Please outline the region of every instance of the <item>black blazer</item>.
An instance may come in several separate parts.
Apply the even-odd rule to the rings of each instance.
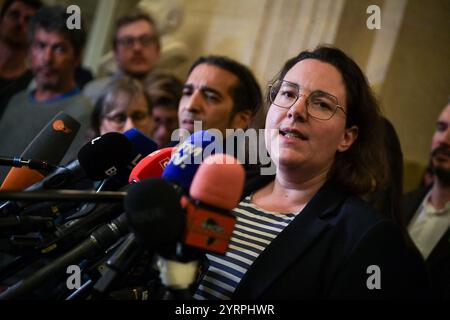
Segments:
[[[449,227],[425,261],[430,275],[434,298],[441,298],[450,299],[450,229]],[[408,225],[416,212],[430,188],[420,188],[418,189],[406,194],[403,198],[403,210],[405,221]]]
[[[330,183],[326,183],[301,212],[270,244],[254,262],[242,279],[235,291],[231,299],[306,299],[329,298],[420,298],[428,296],[428,280],[423,260],[418,252],[408,248],[399,229],[390,222],[383,218],[371,207],[359,198],[348,194]],[[262,187],[274,178],[269,176],[261,176],[249,180],[245,189],[244,196]],[[381,289],[368,289],[367,282],[374,272],[366,270],[373,264],[380,268]]]

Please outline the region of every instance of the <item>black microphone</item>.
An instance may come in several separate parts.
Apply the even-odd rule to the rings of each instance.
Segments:
[[[18,299],[30,293],[45,283],[51,278],[59,274],[69,266],[89,257],[92,257],[106,250],[124,235],[128,232],[128,226],[125,214],[122,214],[108,224],[98,228],[85,240],[79,245],[41,269],[37,271],[30,276],[18,282],[0,294],[0,300],[9,300]]]
[[[67,167],[60,167],[40,181],[24,190],[29,191],[44,189],[54,189],[72,187],[85,180],[96,181],[115,174],[122,168],[126,166],[133,156],[131,144],[127,138],[119,133],[108,133],[89,142],[82,147],[78,154],[78,160],[73,161]],[[0,207],[0,211],[3,215],[18,214],[28,204],[24,202],[14,202],[10,201],[5,203]]]
[[[64,113],[60,112],[47,124],[31,142],[21,155],[22,158],[39,160],[44,161],[52,165],[58,165],[74,140],[80,128],[80,124],[75,119]],[[43,178],[46,173],[46,169],[40,172],[26,168],[11,168],[2,184],[1,189],[18,190],[22,190]],[[0,180],[4,176],[0,167]]]
[[[182,196],[181,202],[186,210],[181,209],[183,218],[176,222],[184,224],[177,240],[165,246],[158,246],[157,251],[159,255],[157,262],[162,283],[167,289],[164,299],[191,299],[190,287],[195,281],[198,271],[198,262],[203,256],[205,252],[225,253],[234,228],[235,217],[228,213],[238,204],[243,189],[245,174],[243,167],[236,159],[227,155],[217,154],[206,158],[197,171],[189,188],[190,198]],[[138,239],[150,246],[155,242],[152,235],[154,226],[145,221],[146,216],[141,214],[139,210],[126,210],[133,213],[135,221],[130,219],[130,229],[134,230]],[[234,187],[228,190],[224,189],[222,185],[229,185]],[[144,203],[142,198],[139,202],[136,198],[136,202]],[[147,194],[143,189],[142,194]]]
[[[128,269],[132,266],[137,259],[141,257],[143,250],[136,241],[134,233],[129,233],[125,240],[119,246],[108,260],[104,264],[104,270],[101,276],[92,288],[92,297],[99,300],[112,286],[116,282],[120,275],[124,275]]]
[[[122,134],[115,132],[110,132],[94,139],[83,146],[78,153],[78,160],[75,160],[66,167],[61,167],[38,183],[25,190],[28,191],[42,189],[47,189],[66,188],[86,178],[92,181],[98,181],[110,176],[116,175],[119,169],[126,166],[132,160],[133,154],[132,146],[129,140]]]
[[[26,235],[12,235],[7,239],[1,240],[0,245],[0,251],[4,252],[8,252],[15,255],[21,255],[14,264],[8,265],[7,269],[0,271],[0,279],[4,279],[14,274],[18,274],[20,270],[29,265],[32,260],[53,258],[62,252],[69,250],[88,237],[91,232],[99,225],[111,219],[113,219],[123,212],[123,204],[122,204],[126,189],[125,187],[123,191],[115,192],[100,192],[98,193],[86,191],[46,191],[60,194],[59,198],[63,197],[70,201],[81,202],[88,202],[70,217],[66,218],[66,222],[62,224],[58,224],[54,220],[55,226],[54,230],[44,230],[38,233],[34,232]],[[94,204],[89,202],[104,202],[106,199],[107,203]],[[23,193],[24,194],[33,194],[34,192]]]
[[[185,216],[180,203],[180,197],[170,183],[164,180],[157,178],[149,178],[142,181],[131,186],[124,201],[124,208],[129,221],[130,229],[136,236],[136,240],[147,249],[153,250],[162,246],[169,245],[179,240],[184,229],[185,221]]]
[[[75,263],[83,259],[97,255],[107,249],[128,232],[128,225],[127,220],[132,219],[135,228],[138,221],[144,221],[150,224],[151,228],[147,229],[148,233],[153,234],[151,243],[156,246],[165,245],[176,241],[183,229],[184,221],[184,216],[177,196],[172,186],[166,181],[159,179],[148,179],[138,184],[131,185],[125,198],[125,205],[132,213],[123,214],[108,224],[97,228],[87,239],[64,255],[58,258],[50,264],[34,273],[33,275],[15,284],[0,295],[0,300],[17,299],[36,289],[50,278],[63,271],[67,266]],[[148,196],[148,189],[152,190],[153,197]],[[137,203],[141,200],[145,200],[145,204]],[[145,185],[145,188],[140,187],[141,183]],[[86,218],[90,218],[89,214]]]
[[[0,236],[8,236],[12,234],[22,234],[32,232],[38,230],[46,231],[53,230],[55,227],[52,218],[46,217],[29,217],[12,216],[8,217],[0,217]]]
[[[45,161],[54,165],[58,165],[64,157],[66,153],[76,136],[80,128],[79,122],[64,112],[59,112],[33,140],[27,147],[21,155],[21,157],[26,158],[37,159]]]
[[[39,246],[34,249],[44,255],[54,255],[59,252],[62,252],[71,248],[78,243],[86,238],[98,225],[116,217],[123,211],[123,202],[112,202],[110,203],[100,203],[96,205],[87,205],[83,207],[75,214],[68,218],[69,221],[61,225],[56,225],[56,231],[49,234],[47,233],[42,235],[42,240]]]
[[[39,160],[27,159],[26,159],[19,157],[0,157],[0,165],[4,166],[8,166],[20,168],[25,167],[31,169],[37,170],[46,174],[47,174],[56,169],[57,167],[47,162]]]
[[[116,175],[108,178],[104,180],[97,190],[107,191],[110,190],[117,190],[124,186],[124,185],[128,184],[129,177],[131,172],[134,168],[143,158],[157,150],[157,146],[155,142],[150,139],[138,130],[134,128],[124,131],[124,136],[131,142],[132,146],[133,154],[132,159],[128,165]]]
[[[129,222],[130,228],[134,233],[138,242],[145,248],[149,250],[158,252],[172,249],[174,245],[181,242],[186,222],[186,217],[180,203],[180,193],[175,189],[171,183],[158,179],[146,179],[134,186],[134,192],[127,195],[124,204],[125,209]],[[186,296],[187,288],[177,288],[170,294],[170,298],[174,295],[181,299],[186,299],[190,298],[190,294]],[[168,290],[155,290],[161,292],[152,294],[159,298],[164,299],[169,298]],[[148,196],[150,192],[156,196],[159,201],[156,208],[154,200]],[[154,184],[159,184],[156,195]],[[195,263],[187,262],[196,270]],[[180,296],[181,291],[185,294]],[[192,279],[186,280],[191,281]]]

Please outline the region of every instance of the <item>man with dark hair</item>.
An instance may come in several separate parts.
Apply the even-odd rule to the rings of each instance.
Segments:
[[[450,100],[447,105],[440,114],[436,124],[436,130],[432,138],[430,162],[432,172],[434,176],[433,182],[431,186],[421,188],[406,195],[404,199],[404,209],[406,221],[409,223],[408,230],[411,237],[424,258],[427,264],[430,273],[433,290],[436,298],[441,298],[450,299]]]
[[[226,129],[247,129],[252,118],[262,106],[262,94],[259,86],[251,71],[245,66],[229,58],[221,56],[204,56],[197,59],[190,68],[187,79],[184,85],[179,107],[179,127],[192,133],[194,129],[194,121],[202,121],[202,129],[219,129],[224,135]]]
[[[151,16],[139,10],[128,15],[119,18],[116,23],[113,42],[114,57],[118,66],[118,72],[110,77],[94,80],[86,86],[83,92],[94,103],[101,96],[103,91],[111,81],[120,77],[124,74],[143,82],[146,76],[153,70],[160,55],[160,40],[155,21]]]
[[[84,134],[88,127],[89,117],[92,107],[88,100],[81,95],[75,80],[74,69],[80,64],[81,52],[85,39],[84,28],[69,30],[66,26],[68,15],[65,8],[60,6],[42,7],[31,21],[29,31],[30,49],[29,53],[32,70],[36,85],[35,89],[30,91],[25,90],[15,95],[8,104],[3,117],[0,122],[0,134],[2,141],[0,145],[0,154],[6,156],[15,156],[20,155],[38,133],[58,112],[63,111],[73,117],[81,123],[81,128],[64,159],[63,163],[73,159],[81,146],[85,143]],[[8,168],[2,167],[0,171],[0,182],[4,177]]]
[[[40,0],[6,0],[0,11],[0,119],[10,98],[18,92],[26,88],[32,79],[32,72],[27,68],[26,61],[26,57],[28,45],[27,40],[27,31],[29,19],[33,17],[42,4]]]

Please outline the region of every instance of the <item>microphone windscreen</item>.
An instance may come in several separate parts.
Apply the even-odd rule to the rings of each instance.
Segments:
[[[138,183],[131,185],[124,200],[124,207],[129,223],[129,227],[135,234],[138,241],[147,248],[156,248],[160,246],[169,245],[177,241],[181,236],[183,232],[185,223],[185,216],[180,204],[180,200],[171,184],[161,179],[155,178],[150,178]]]
[[[222,209],[230,210],[236,207],[242,195],[245,179],[245,171],[243,167],[236,158],[225,154],[215,154],[206,158],[199,168],[193,180],[189,191],[190,197],[208,205]]]
[[[42,180],[45,176],[36,170],[34,170],[24,167],[21,168],[11,168],[11,169],[4,180],[0,188],[3,191],[7,190],[14,191],[19,191],[23,190],[36,183]]]
[[[204,157],[214,153],[217,149],[222,146],[222,142],[217,140],[215,136],[205,130],[201,131],[198,131],[194,133],[185,141],[179,145],[173,153],[172,156],[163,173],[162,178],[175,184],[182,187],[187,192],[188,192],[193,179]]]
[[[116,174],[117,170],[129,164],[132,160],[133,154],[132,144],[123,134],[115,132],[110,132],[94,139],[83,146],[78,153],[78,160],[81,166],[90,180],[97,181],[103,179],[107,176],[111,176]]]
[[[132,129],[127,130],[124,134],[132,144],[134,155],[133,160],[136,161],[135,164],[139,161],[144,157],[150,154],[158,149],[157,144],[138,130],[134,128],[130,128]]]
[[[26,148],[20,157],[27,159],[33,159],[45,161],[53,165],[58,165],[63,158],[66,152],[75,138],[80,128],[80,123],[70,116],[63,112],[59,112],[39,133]]]
[[[151,178],[161,178],[163,171],[170,159],[174,147],[168,147],[153,152],[140,161],[133,169],[129,177],[129,183],[138,182],[144,179]]]
[[[66,152],[75,138],[78,131],[79,131],[80,125],[74,118],[60,111],[39,133],[26,148],[20,157],[27,159],[32,159],[45,161],[52,165],[58,165],[63,158]],[[22,167],[23,168],[12,168],[4,179],[0,190],[23,190],[43,179],[44,175],[37,171]]]

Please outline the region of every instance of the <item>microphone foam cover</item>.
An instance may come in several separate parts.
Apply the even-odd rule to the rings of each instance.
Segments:
[[[168,147],[153,152],[140,161],[132,170],[128,180],[130,183],[134,182],[138,182],[144,179],[151,178],[160,178],[162,174],[164,169],[169,161],[174,147]]]
[[[80,128],[80,125],[78,121],[63,112],[59,112],[39,133],[30,143],[21,155],[21,158],[41,160],[57,166],[63,158],[66,152],[75,138]]]
[[[24,167],[21,168],[11,168],[11,169],[1,185],[0,190],[4,190],[19,191],[23,190],[36,183],[42,180],[44,177],[42,174],[35,170]]]
[[[191,198],[198,200],[204,203],[221,209],[230,210],[236,207],[241,197],[243,190],[245,178],[245,171],[243,167],[236,158],[225,154],[215,154],[206,158],[199,168],[193,180],[189,191]]]
[[[141,182],[131,185],[124,200],[124,206],[129,223],[130,229],[135,233],[137,240],[147,248],[151,249],[174,243],[181,237],[184,230],[185,222],[185,215],[181,207],[179,197],[170,183],[158,178],[150,178]]]
[[[215,136],[205,130],[194,132],[187,140],[179,145],[173,153],[171,158],[163,173],[162,178],[182,187],[187,192],[188,192],[193,179],[204,157],[214,153],[218,147],[222,147],[222,141],[217,141]]]
[[[114,132],[110,132],[94,139],[83,146],[78,153],[78,158],[80,165],[84,170],[89,178],[94,181],[105,179],[108,175],[113,175],[119,169],[123,168],[131,162],[133,157],[133,151],[131,142],[121,133]]]
[[[132,129],[127,130],[124,134],[132,144],[134,155],[133,160],[140,154],[139,160],[146,156],[150,154],[158,149],[157,144],[138,130],[134,128],[130,128]]]

